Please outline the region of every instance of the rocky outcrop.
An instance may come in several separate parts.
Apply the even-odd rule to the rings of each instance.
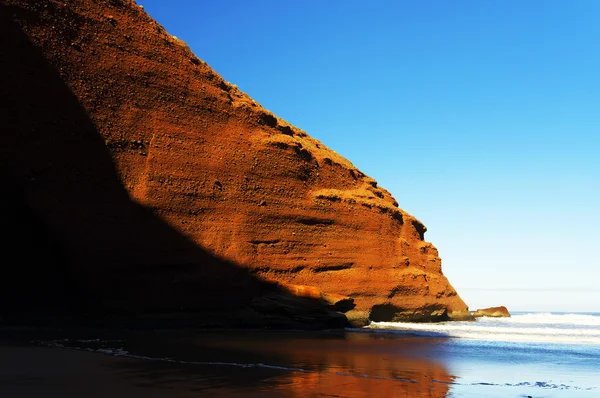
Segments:
[[[2,93],[7,131],[2,147],[3,205],[9,212],[5,226],[13,232],[8,245],[27,267],[8,267],[2,303],[16,303],[3,312],[71,306],[86,314],[92,309],[127,314],[168,314],[176,311],[234,318],[241,308],[253,313],[285,301],[272,298],[273,289],[291,299],[311,300],[343,312],[359,324],[375,320],[438,320],[470,318],[469,310],[443,274],[437,249],[424,239],[425,225],[401,209],[390,193],[322,143],[269,112],[216,73],[181,41],[168,33],[131,0],[48,2],[2,0],[2,36],[12,38],[2,43]],[[314,287],[313,293],[304,295],[291,285]],[[285,304],[283,312],[294,318],[293,306]]]
[[[498,307],[492,307],[481,309],[477,309],[473,314],[474,317],[510,317],[511,315],[505,306],[500,306]]]

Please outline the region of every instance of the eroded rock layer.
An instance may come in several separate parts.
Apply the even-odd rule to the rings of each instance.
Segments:
[[[474,317],[511,317],[510,313],[505,306],[499,306],[497,307],[492,307],[481,309],[477,309],[473,314]]]
[[[392,195],[348,161],[307,134],[270,113],[196,57],[182,41],[170,35],[132,0],[42,1],[2,0],[4,35],[15,37],[13,54],[1,64],[9,80],[2,95],[13,97],[9,109],[13,130],[3,150],[5,180],[14,188],[13,201],[36,223],[44,225],[55,264],[65,264],[69,289],[105,307],[147,311],[210,307],[230,296],[234,307],[242,295],[247,302],[257,295],[255,282],[264,280],[311,287],[336,302],[354,301],[355,308],[344,306],[350,319],[417,320],[470,317],[469,310],[443,274],[437,249],[424,239],[425,225],[399,208]]]

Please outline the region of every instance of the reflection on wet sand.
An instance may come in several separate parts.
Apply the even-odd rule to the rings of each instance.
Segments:
[[[444,357],[444,339],[423,338],[382,333],[352,332],[301,332],[245,331],[199,332],[195,331],[112,333],[100,335],[67,335],[59,331],[53,336],[19,334],[22,339],[60,348],[51,349],[42,347],[23,348],[16,346],[5,348],[6,353],[14,353],[12,357],[5,355],[4,367],[15,374],[14,380],[9,377],[0,388],[12,392],[46,391],[62,397],[95,396],[129,397],[133,396],[186,398],[191,397],[263,397],[267,398],[306,397],[446,397],[454,379],[440,359]],[[26,364],[37,363],[35,372]],[[28,382],[23,384],[22,374],[28,375]],[[21,370],[15,368],[21,361],[24,365]],[[52,380],[52,386],[48,385],[44,380]]]
[[[308,370],[306,372],[295,371],[269,378],[269,390],[281,392],[290,397],[321,396],[346,397],[446,397],[449,390],[449,385],[454,379],[440,362],[427,358],[427,353],[437,341],[431,339],[378,335],[363,333],[348,333],[338,338],[310,338],[304,337],[280,338],[274,335],[269,340],[245,342],[235,340],[221,343],[221,347],[235,348],[252,352],[258,352],[271,356],[282,356],[288,359],[289,367]]]

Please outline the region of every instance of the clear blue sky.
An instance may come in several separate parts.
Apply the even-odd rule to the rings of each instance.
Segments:
[[[347,158],[391,192],[403,209],[420,219],[428,228],[425,238],[438,247],[446,275],[472,309],[505,304],[510,310],[600,311],[600,41],[600,1],[506,0],[453,1],[255,0],[183,1],[137,0],[167,31],[185,41],[198,56],[270,111],[304,130]]]

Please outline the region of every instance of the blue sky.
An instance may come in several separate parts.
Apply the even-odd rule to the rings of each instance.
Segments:
[[[185,41],[198,57],[269,110],[312,135],[349,160],[391,192],[403,209],[420,219],[429,228],[425,237],[439,248],[444,273],[472,309],[503,304],[513,311],[600,311],[600,155],[600,2],[593,0],[564,1],[544,0],[415,1],[259,0],[183,1],[137,0],[167,31]]]

